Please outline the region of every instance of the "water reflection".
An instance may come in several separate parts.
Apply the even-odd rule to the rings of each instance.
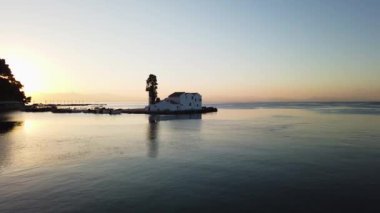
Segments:
[[[202,115],[200,114],[185,114],[181,115],[149,115],[148,132],[147,136],[148,140],[148,157],[155,158],[158,156],[159,142],[158,138],[159,132],[159,122],[162,121],[181,120],[198,119],[202,119]]]
[[[6,133],[10,132],[16,128],[23,125],[23,122],[18,121],[14,121],[12,120],[10,115],[6,114],[0,114],[0,171],[6,165],[9,160],[9,154],[11,149],[12,143],[12,141],[8,139],[8,135]]]
[[[1,121],[1,118],[0,121],[0,134],[4,134],[11,131],[15,128],[22,125],[23,124],[22,122],[14,121]]]
[[[149,116],[148,137],[148,157],[154,158],[157,157],[158,153],[158,142],[157,137],[158,133],[159,125],[158,121],[156,117],[152,115]]]
[[[202,119],[202,114],[180,114],[178,115],[151,115],[149,116],[149,120],[150,124],[152,122],[158,123],[156,122],[162,121],[179,120],[199,119]]]
[[[24,122],[16,121],[15,122],[15,118],[14,114],[10,113],[0,113],[0,134],[4,134],[11,131],[15,128],[22,125],[23,123]]]

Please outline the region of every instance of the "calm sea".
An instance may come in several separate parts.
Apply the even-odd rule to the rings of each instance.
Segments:
[[[218,113],[186,116],[113,115],[32,113],[16,113],[0,116],[0,212],[234,212],[380,212],[380,103],[257,103],[253,104],[220,104]]]

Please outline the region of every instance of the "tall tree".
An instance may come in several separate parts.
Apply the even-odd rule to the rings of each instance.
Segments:
[[[154,75],[152,74],[151,73],[146,81],[146,91],[150,92],[149,93],[149,104],[154,104],[159,101],[159,98],[157,96],[157,85],[158,85],[157,81],[157,77]]]
[[[4,59],[0,59],[0,101],[17,101],[25,104],[30,102],[31,101],[31,97],[26,97],[24,92],[23,90],[23,86],[20,81],[17,81],[11,71],[8,64],[7,65]]]

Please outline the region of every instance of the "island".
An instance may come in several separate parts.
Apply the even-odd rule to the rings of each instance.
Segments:
[[[156,76],[151,73],[146,81],[146,90],[148,93],[148,104],[145,108],[122,109],[107,108],[105,104],[96,105],[90,104],[39,104],[27,105],[23,108],[25,112],[42,112],[65,113],[81,113],[104,114],[116,115],[124,113],[131,114],[195,114],[217,112],[217,108],[213,107],[207,107],[202,105],[202,96],[198,93],[194,92],[190,93],[184,92],[174,92],[162,101],[157,94],[158,85]]]

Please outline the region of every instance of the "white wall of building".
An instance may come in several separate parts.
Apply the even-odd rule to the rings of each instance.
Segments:
[[[200,94],[196,93],[185,93],[181,95],[180,94],[179,100],[180,105],[182,106],[184,110],[198,110],[202,108],[202,103]]]
[[[201,110],[202,108],[202,98],[200,94],[196,93],[182,93],[171,97],[169,97],[162,101],[152,105],[147,106],[146,108],[147,110],[155,112],[160,111],[173,111],[194,110]]]

